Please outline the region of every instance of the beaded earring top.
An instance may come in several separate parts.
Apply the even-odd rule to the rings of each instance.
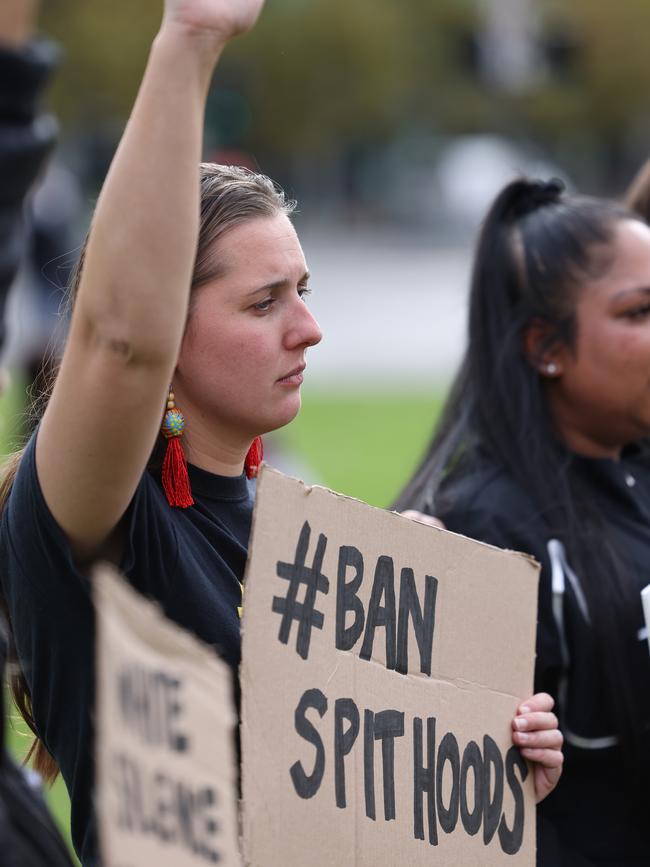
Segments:
[[[182,508],[187,508],[194,504],[189,479],[186,459],[180,440],[184,432],[185,420],[182,414],[175,405],[174,394],[170,389],[167,402],[167,408],[161,426],[161,432],[167,441],[167,445],[163,462],[162,473],[162,483],[164,491],[170,506]]]

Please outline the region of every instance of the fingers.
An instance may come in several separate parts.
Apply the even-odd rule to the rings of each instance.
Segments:
[[[555,714],[551,712],[535,712],[533,713],[518,714],[513,721],[513,730],[516,732],[532,732],[538,730],[558,729],[558,720]]]
[[[561,750],[563,742],[563,736],[559,729],[557,716],[551,710],[554,704],[553,698],[545,693],[539,693],[522,703],[512,723],[513,732],[512,737],[513,743],[520,748],[522,755],[529,760],[538,762],[549,768],[556,768],[561,767],[563,758]]]
[[[555,787],[561,775],[564,757],[562,751],[563,737],[558,726],[558,719],[552,711],[554,699],[548,693],[538,693],[521,703],[512,722],[512,739],[524,758],[533,763],[533,776],[537,803],[544,799]]]
[[[437,518],[427,515],[416,510],[406,510],[400,513],[405,517],[418,522],[443,529],[446,529],[444,523]]]
[[[542,692],[534,695],[522,702],[522,703],[518,709],[518,713],[523,714],[535,711],[551,711],[553,708],[555,703],[553,698],[547,693]]]
[[[531,762],[535,762],[547,769],[556,770],[562,768],[564,758],[561,749],[557,748],[548,749],[538,748],[526,748],[520,748],[520,752],[523,757]]]
[[[557,727],[549,727],[551,728],[529,732],[514,731],[512,737],[514,742],[519,746],[524,747],[545,748],[558,750],[561,749],[563,742],[563,735]]]

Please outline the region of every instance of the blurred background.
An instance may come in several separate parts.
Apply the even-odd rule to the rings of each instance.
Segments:
[[[647,46],[650,29],[650,2],[639,0],[401,0],[269,0],[256,31],[228,49],[218,69],[207,111],[205,158],[261,168],[300,202],[296,222],[313,276],[312,307],[326,334],[322,344],[310,352],[300,417],[267,445],[268,460],[286,471],[384,507],[390,505],[419,459],[464,346],[466,298],[473,240],[488,203],[501,186],[518,173],[563,178],[570,189],[619,196],[650,152],[650,62]],[[160,16],[161,0],[50,0],[43,4],[42,30],[63,45],[63,60],[51,93],[51,107],[61,120],[62,136],[56,159],[32,202],[33,249],[7,313],[11,337],[4,355],[13,377],[1,408],[3,448],[6,452],[27,424],[25,389],[46,370],[61,341],[56,325],[68,278],[104,176],[129,111]],[[52,799],[65,824],[66,805],[59,786]]]

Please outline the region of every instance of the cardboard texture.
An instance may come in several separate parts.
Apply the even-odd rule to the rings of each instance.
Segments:
[[[157,607],[135,592],[110,566],[103,564],[93,572],[93,588],[97,617],[97,798],[101,849],[104,867],[188,867],[217,863],[231,867],[241,864],[238,845],[237,780],[234,736],[236,721],[232,695],[232,675],[227,665],[216,658],[212,650],[165,618]]]
[[[245,588],[243,624],[242,711],[244,861],[255,867],[403,865],[535,865],[535,813],[532,775],[511,741],[511,721],[521,700],[532,693],[539,566],[530,558],[487,546],[285,477],[264,467],[259,480]]]

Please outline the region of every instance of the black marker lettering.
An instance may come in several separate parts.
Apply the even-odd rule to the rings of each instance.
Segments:
[[[182,752],[188,749],[188,736],[177,729],[178,719],[183,709],[180,699],[182,683],[179,679],[159,670],[150,670],[137,665],[132,665],[121,670],[118,675],[117,688],[120,710],[124,724],[145,742],[152,745],[165,745],[175,751]]]
[[[374,738],[382,742],[383,781],[384,803],[384,817],[387,821],[394,820],[396,815],[395,806],[394,757],[394,738],[404,736],[404,713],[396,710],[384,710],[374,715]]]
[[[440,825],[447,834],[453,832],[457,824],[459,809],[459,792],[460,758],[457,740],[453,734],[447,731],[440,744],[437,756],[436,779],[436,799],[437,809]],[[452,783],[448,808],[443,804],[443,781],[445,766],[448,762],[452,776]]]
[[[484,812],[483,839],[486,846],[490,843],[499,825],[503,800],[504,778],[504,765],[501,753],[495,741],[486,734],[483,740],[483,802]]]
[[[427,763],[423,765],[423,746],[422,719],[414,716],[413,723],[414,790],[413,800],[414,822],[414,838],[424,840],[423,795],[427,794],[428,822],[428,840],[431,845],[438,845],[435,803],[435,764],[436,744],[435,737],[436,721],[435,717],[427,717]]]
[[[472,836],[476,834],[480,828],[483,815],[483,790],[482,786],[483,778],[483,762],[479,745],[474,741],[470,741],[465,748],[462,759],[460,778],[460,813],[463,826],[468,835]],[[473,809],[470,813],[468,801],[468,777],[470,768],[473,772],[474,791],[473,796]]]
[[[313,770],[310,776],[306,774],[301,763],[297,761],[290,769],[290,774],[297,794],[304,799],[309,799],[316,794],[322,782],[325,766],[325,751],[323,741],[315,727],[305,716],[307,709],[314,708],[322,719],[326,712],[328,704],[325,696],[319,689],[311,689],[304,692],[295,711],[294,720],[296,732],[315,747],[316,753]]]
[[[323,533],[319,535],[311,567],[306,566],[306,560],[311,534],[310,524],[305,520],[300,534],[293,563],[278,561],[276,567],[277,576],[288,581],[287,593],[286,597],[274,596],[272,600],[272,611],[282,615],[278,638],[281,643],[288,644],[293,620],[298,621],[296,651],[303,660],[308,659],[312,628],[323,629],[324,614],[315,607],[317,593],[327,594],[329,590],[329,579],[322,572],[322,565],[327,545],[327,538]],[[305,585],[304,602],[297,602],[297,595],[301,585]]]
[[[209,787],[194,789],[185,783],[171,777],[167,771],[151,771],[143,767],[125,752],[112,756],[113,783],[117,786],[117,795],[121,802],[118,823],[122,830],[151,836],[168,846],[175,845],[195,854],[212,863],[218,862],[221,856],[213,844],[219,827],[215,814],[217,799],[216,791]]]
[[[365,615],[362,603],[357,594],[363,579],[364,564],[361,552],[353,546],[342,546],[339,550],[339,556],[337,574],[336,629],[336,649],[347,651],[352,649],[361,635],[365,621]],[[351,581],[346,583],[346,573],[349,566],[355,568],[355,576]],[[346,617],[348,611],[354,612],[354,621],[349,627],[345,627]]]
[[[360,721],[358,709],[353,700],[349,698],[342,698],[335,701],[334,746],[335,786],[336,805],[341,808],[346,807],[346,792],[344,758],[350,752],[358,736]],[[344,719],[349,722],[348,729],[344,731]]]
[[[387,556],[380,556],[377,562],[369,606],[365,633],[360,658],[370,660],[372,655],[376,627],[384,626],[386,633],[386,667],[391,670],[395,668],[396,642],[396,615],[393,559]],[[384,597],[384,605],[379,604]]]
[[[365,801],[366,816],[374,821],[376,817],[374,783],[374,713],[367,708],[364,713],[364,779]]]
[[[417,592],[413,570],[409,568],[401,569],[397,638],[397,655],[396,670],[403,674],[408,674],[408,621],[412,621],[420,656],[420,671],[429,676],[431,675],[432,650],[435,620],[435,610],[438,581],[435,577],[426,575],[425,583],[424,614],[421,608]]]
[[[508,828],[504,813],[499,827],[498,834],[502,850],[506,854],[515,854],[521,846],[523,837],[525,814],[523,791],[521,785],[526,780],[528,773],[528,768],[518,749],[513,746],[507,752],[505,762],[505,772],[507,783],[511,790],[515,804],[515,808],[512,829]],[[521,782],[516,778],[515,767],[519,770]]]

